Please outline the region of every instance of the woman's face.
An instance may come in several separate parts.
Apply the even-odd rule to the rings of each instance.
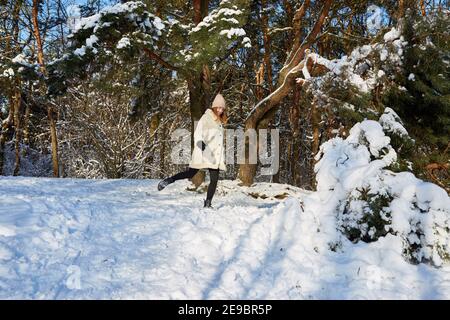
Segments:
[[[222,107],[214,107],[215,111],[216,109],[216,113],[219,117],[220,116],[223,114],[224,110],[224,108]]]

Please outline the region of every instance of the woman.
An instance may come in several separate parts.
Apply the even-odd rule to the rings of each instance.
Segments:
[[[210,177],[210,183],[208,187],[206,200],[204,200],[204,207],[212,207],[211,202],[215,192],[219,175],[219,170],[226,171],[224,145],[223,141],[224,131],[223,125],[227,123],[227,116],[225,112],[225,100],[221,94],[217,94],[212,104],[211,108],[207,109],[200,119],[194,132],[194,148],[188,170],[178,173],[171,177],[164,179],[158,185],[158,191],[162,190],[169,184],[181,179],[191,178],[197,173],[199,169],[209,169]]]

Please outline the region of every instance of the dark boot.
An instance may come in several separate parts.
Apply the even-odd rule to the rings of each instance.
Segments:
[[[168,178],[167,178],[159,182],[158,187],[158,191],[159,191],[163,190],[166,186],[174,182],[172,178],[170,177]]]
[[[211,205],[211,201],[210,199],[206,199],[205,201],[204,199],[204,207],[209,208],[213,208]]]

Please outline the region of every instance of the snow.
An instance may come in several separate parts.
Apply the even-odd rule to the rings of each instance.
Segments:
[[[153,18],[153,25],[159,30],[163,30],[165,27],[162,21],[159,17],[155,16]]]
[[[390,142],[390,138],[384,135],[382,127],[378,122],[371,120],[367,120],[356,124],[350,131],[350,135],[347,140],[351,143],[358,143],[358,139],[359,139],[362,134],[369,143],[369,150],[371,154],[377,157],[379,156],[379,151],[384,148],[388,147]]]
[[[400,118],[395,112],[394,110],[388,107],[386,107],[384,112],[381,116],[379,120],[380,123],[385,131],[399,134],[401,136],[409,136],[407,131],[402,124]]]
[[[83,45],[83,46],[74,50],[74,54],[80,56],[84,56],[86,53],[86,46]]]
[[[242,41],[242,44],[245,46],[243,47],[251,48],[251,42],[250,38],[246,37],[244,37]]]
[[[401,34],[400,30],[394,27],[391,30],[385,34],[384,35],[383,37],[385,42],[392,41],[399,38]]]
[[[72,33],[78,32],[81,29],[87,29],[94,28],[98,23],[101,17],[101,16],[102,15],[99,13],[86,17],[84,17],[76,21],[75,21],[74,25],[72,29]]]
[[[114,5],[109,5],[104,8],[98,13],[88,17],[78,18],[72,21],[71,33],[67,38],[74,38],[76,34],[85,29],[92,29],[92,35],[86,40],[86,44],[76,49],[74,53],[77,55],[82,56],[86,54],[86,48],[92,48],[92,53],[97,53],[97,49],[92,46],[99,41],[98,37],[102,38],[105,32],[105,29],[111,27],[115,23],[119,23],[118,17],[112,21],[104,21],[107,20],[111,20],[110,15],[121,15],[135,26],[146,36],[151,36],[151,39],[157,40],[162,34],[161,30],[165,28],[164,22],[158,17],[147,11],[146,10],[146,5],[141,1],[129,1],[125,3],[118,3]],[[144,41],[147,45],[152,45],[148,40]],[[118,44],[120,49],[124,43]]]
[[[38,150],[33,149],[28,145],[20,143],[20,148],[21,152],[28,155],[27,157],[22,157],[20,161],[19,172],[21,176],[34,176],[47,177],[52,176],[52,160],[50,154],[44,154]],[[13,175],[15,166],[15,148],[14,141],[10,141],[5,144],[4,151],[4,163],[3,170],[0,175]]]
[[[26,58],[25,54],[21,53],[17,55],[12,59],[12,63],[16,63],[22,65],[33,68],[34,66],[27,61]]]
[[[368,93],[378,85],[384,76],[397,72],[403,63],[403,53],[407,42],[401,34],[400,30],[393,28],[384,35],[384,41],[360,46],[355,48],[349,56],[345,55],[337,59],[329,60],[314,53],[309,54],[308,57],[313,59],[314,63],[322,65],[330,71],[323,75],[309,80],[314,84],[308,90],[314,91],[313,94],[321,94],[320,91],[321,84],[327,80],[344,83],[349,83],[363,93]],[[381,64],[374,58],[380,56]],[[303,74],[307,79],[308,75],[303,69]],[[302,81],[301,78],[296,78],[297,82]]]
[[[233,18],[223,18],[222,21],[224,21],[234,24],[239,24],[239,21],[237,19]]]
[[[86,39],[86,46],[88,47],[92,47],[94,43],[95,44],[98,41],[98,37],[95,35],[91,35],[90,37]]]
[[[125,37],[121,38],[117,44],[117,46],[115,46],[119,49],[124,48],[130,46],[130,39],[128,37]]]
[[[380,52],[380,59],[381,61],[385,61],[389,54],[387,50],[386,49],[382,49]]]
[[[307,61],[306,59],[302,69],[302,72],[305,80],[310,80],[311,78],[311,76],[308,70],[308,66],[306,62]]]
[[[3,74],[0,75],[3,77],[8,78],[12,78],[14,75],[15,74],[13,69],[11,68],[9,68],[5,70],[4,69]]]
[[[129,1],[125,3],[120,3],[113,5],[109,5],[104,8],[98,13],[91,16],[85,17],[78,20],[75,24],[72,31],[74,33],[78,32],[81,29],[88,29],[98,27],[99,22],[101,17],[108,14],[130,13],[135,10],[141,7],[145,8],[145,4],[141,1]],[[130,15],[129,18],[134,19]]]
[[[363,92],[367,92],[374,86],[373,80],[369,79],[364,79],[357,71],[358,67],[365,63],[366,57],[372,53],[373,47],[368,45],[364,45],[366,46],[359,47],[353,51],[350,56],[344,56],[339,59],[329,60],[322,57],[314,53],[310,54],[315,62],[323,65],[328,68],[331,72],[337,75],[343,76],[349,82]]]
[[[15,230],[10,227],[8,227],[0,225],[0,236],[8,237],[16,235],[15,234]]]
[[[391,234],[372,243],[344,243],[345,251],[330,251],[327,243],[337,235],[334,221],[336,193],[307,192],[289,185],[258,183],[251,187],[237,187],[237,181],[220,180],[213,204],[220,207],[214,211],[201,208],[204,195],[185,190],[190,184],[187,180],[178,181],[160,192],[156,191],[157,180],[97,180],[9,177],[2,176],[0,180],[2,187],[0,198],[0,298],[5,299],[448,299],[450,295],[450,268],[447,264],[437,269],[425,264],[411,265],[401,257],[402,240]],[[423,201],[433,200],[433,195],[440,197],[434,190],[424,187],[421,196]],[[265,195],[266,199],[250,197],[249,193]],[[285,193],[287,197],[279,200],[274,196]]]
[[[235,9],[223,7],[224,5],[228,5],[227,1],[222,1],[219,8],[212,10],[208,15],[203,18],[203,20],[194,27],[188,32],[190,34],[201,31],[202,29],[206,29],[213,30],[218,23],[225,23],[233,25],[233,24],[237,24],[240,22],[235,18],[233,16],[237,17],[243,14],[242,10]],[[227,33],[229,38],[234,34],[241,35],[245,35],[245,32],[242,34],[243,29],[237,28],[230,28]]]
[[[401,239],[405,260],[421,262],[428,261],[437,267],[447,263],[442,258],[450,256],[450,199],[445,190],[434,184],[422,181],[409,172],[394,173],[386,168],[396,162],[397,154],[390,144],[390,140],[384,132],[402,127],[387,125],[385,130],[380,123],[385,123],[382,118],[380,121],[366,120],[356,124],[350,131],[349,135],[345,140],[339,137],[331,139],[322,145],[315,159],[319,160],[315,167],[318,194],[330,204],[328,212],[322,209],[320,215],[326,215],[327,229],[332,234],[330,244],[345,246],[348,239],[344,234],[353,230],[358,230],[362,237],[368,237],[373,241],[379,242],[380,238],[374,236],[374,230],[369,229],[368,221],[374,217],[383,223],[384,228],[378,230]],[[388,119],[387,124],[397,115],[389,108],[384,114]],[[374,201],[378,199],[384,204],[377,209]],[[336,226],[342,232],[336,234]]]
[[[369,33],[374,34],[375,34],[381,29],[382,19],[382,9],[379,7],[375,5],[370,5],[368,8],[366,13],[368,14],[367,20],[366,23]]]
[[[241,28],[231,28],[233,29],[225,30],[221,30],[219,34],[222,35],[226,35],[227,37],[227,38],[231,39],[231,37],[235,35],[236,36],[242,36],[246,35],[245,30]]]
[[[91,34],[86,40],[86,44],[81,46],[81,47],[74,50],[74,54],[80,56],[82,56],[86,54],[86,49],[89,48],[91,49],[93,53],[97,53],[98,50],[92,45],[96,44],[99,39],[98,38],[95,34]]]

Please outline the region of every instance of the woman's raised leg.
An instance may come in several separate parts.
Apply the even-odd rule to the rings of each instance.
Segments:
[[[199,169],[189,167],[186,171],[183,171],[176,174],[161,181],[158,185],[158,191],[160,191],[166,187],[167,185],[172,183],[175,181],[182,179],[191,178],[197,173]]]
[[[187,179],[191,178],[197,173],[199,169],[189,167],[186,171],[180,172],[176,174],[171,177],[170,178],[174,181],[182,179]]]

